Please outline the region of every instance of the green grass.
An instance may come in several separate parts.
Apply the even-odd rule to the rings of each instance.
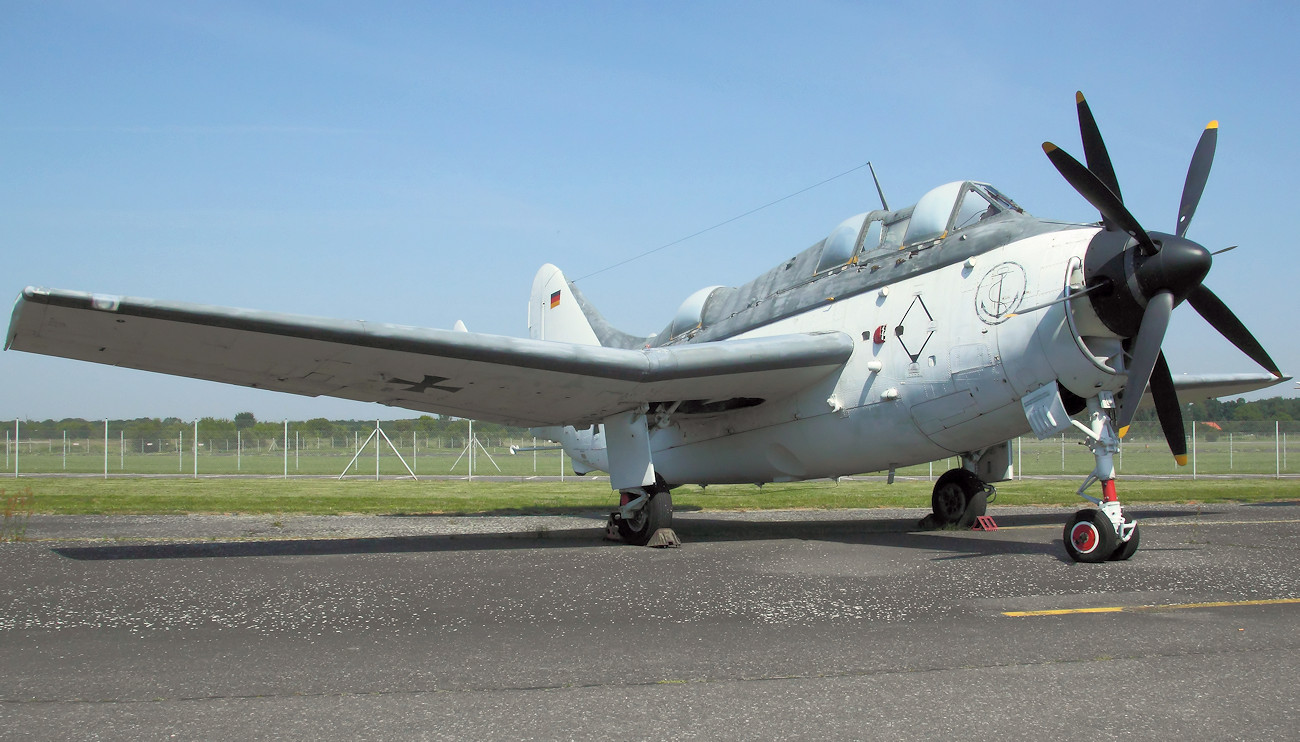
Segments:
[[[44,514],[281,514],[327,515],[350,514],[552,514],[608,511],[617,499],[605,482],[471,482],[463,480],[386,481],[299,479],[109,479],[24,478],[0,484],[0,495],[31,490],[33,512]],[[841,508],[930,507],[930,481],[902,481],[890,486],[881,481],[843,482],[817,481],[791,484],[683,487],[674,491],[674,506],[680,510],[836,509]],[[1300,499],[1300,479],[1199,480],[1120,480],[1120,497],[1127,503],[1201,503]],[[1074,505],[1084,502],[1073,494],[1080,480],[1023,480],[999,484],[996,505]]]

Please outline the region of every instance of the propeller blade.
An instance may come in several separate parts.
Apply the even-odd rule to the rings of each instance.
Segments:
[[[1116,423],[1121,439],[1125,436],[1161,353],[1161,346],[1173,308],[1173,295],[1167,291],[1160,291],[1150,298],[1142,318],[1139,331],[1133,340],[1134,349],[1128,368],[1128,379]]]
[[[1081,134],[1088,169],[1122,202],[1122,196],[1114,169],[1097,124],[1086,101],[1082,92],[1076,92],[1076,98]]]
[[[1202,134],[1191,161],[1184,187],[1177,221],[1176,234],[1180,237],[1184,237],[1201,198],[1212,165],[1217,142],[1218,121],[1211,121]]]
[[[1181,411],[1181,404],[1177,396],[1171,374],[1163,352],[1159,352],[1149,383],[1159,422],[1170,449],[1179,466],[1185,466],[1187,462],[1187,447]]]
[[[1053,164],[1072,187],[1101,212],[1108,224],[1117,227],[1138,241],[1148,255],[1159,251],[1150,237],[1119,199],[1093,172],[1050,142],[1044,142],[1043,149]]]
[[[1209,289],[1202,284],[1197,286],[1188,297],[1188,301],[1201,316],[1222,335],[1249,357],[1278,378],[1282,376],[1280,370],[1260,344],[1225,304]]]
[[[1216,256],[1236,249],[1239,245],[1234,245],[1215,251],[1211,253],[1212,256]]]

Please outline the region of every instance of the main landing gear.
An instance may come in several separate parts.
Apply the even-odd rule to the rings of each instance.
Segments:
[[[655,486],[620,492],[620,508],[610,514],[610,524],[616,526],[620,537],[625,543],[641,546],[648,545],[660,529],[671,529],[673,507],[671,495],[667,487],[657,483]],[[671,538],[676,540],[674,533]]]
[[[976,474],[965,468],[954,468],[941,475],[934,487],[932,495],[932,512],[919,522],[918,527],[922,529],[935,529],[951,527],[968,528],[982,515],[986,513],[987,504],[996,494],[992,486],[984,483]]]
[[[1090,426],[1086,427],[1079,423],[1073,423],[1087,435],[1087,445],[1095,456],[1096,467],[1076,493],[1100,507],[1079,510],[1065,525],[1062,538],[1067,552],[1074,561],[1093,563],[1128,560],[1136,551],[1140,542],[1140,531],[1136,520],[1126,518],[1116,492],[1113,458],[1119,450],[1119,440],[1106,409],[1113,408],[1113,399],[1108,395],[1088,399]],[[1102,499],[1083,494],[1095,482],[1102,483]]]

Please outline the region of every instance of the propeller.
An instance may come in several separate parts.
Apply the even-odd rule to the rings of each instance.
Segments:
[[[1093,240],[1085,260],[1090,287],[1108,283],[1108,289],[1090,294],[1094,310],[1106,326],[1123,337],[1129,354],[1127,387],[1115,419],[1121,438],[1127,433],[1145,388],[1149,386],[1166,440],[1180,466],[1187,460],[1182,413],[1171,374],[1161,348],[1174,306],[1186,300],[1212,327],[1258,364],[1279,378],[1282,374],[1265,350],[1223,302],[1202,283],[1213,261],[1209,250],[1185,237],[1206,185],[1217,145],[1218,121],[1212,121],[1203,132],[1188,167],[1174,233],[1148,233],[1124,205],[1115,172],[1096,121],[1082,93],[1075,94],[1087,167],[1049,141],[1042,144],[1045,154],[1070,185],[1101,213],[1104,231]]]

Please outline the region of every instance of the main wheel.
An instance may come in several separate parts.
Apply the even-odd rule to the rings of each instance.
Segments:
[[[1097,509],[1084,509],[1077,512],[1067,523],[1063,532],[1063,539],[1067,553],[1075,562],[1098,563],[1110,559],[1116,552],[1118,539],[1110,520]]]
[[[935,484],[932,495],[932,510],[938,526],[954,525],[966,520],[973,521],[975,516],[984,514],[984,511],[971,514],[969,518],[965,518],[973,496],[983,489],[983,484],[975,474],[965,469],[953,469],[944,473]]]
[[[618,519],[618,527],[620,535],[626,543],[641,546],[645,545],[658,529],[671,527],[672,515],[672,504],[671,495],[667,490],[652,494],[649,502],[631,519]]]
[[[1113,561],[1122,561],[1130,559],[1138,549],[1140,541],[1140,526],[1135,524],[1134,529],[1129,541],[1120,543],[1110,558]]]

